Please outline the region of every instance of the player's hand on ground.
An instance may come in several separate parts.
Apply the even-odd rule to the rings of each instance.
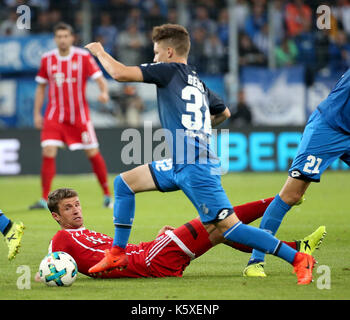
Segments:
[[[98,101],[104,104],[108,102],[109,100],[109,94],[107,93],[101,93],[98,98]]]
[[[40,129],[42,129],[43,123],[43,118],[41,114],[34,114],[34,124],[35,128]]]
[[[39,272],[37,272],[34,278],[35,281],[37,282],[41,282],[41,278],[40,277]]]
[[[158,236],[168,230],[174,230],[175,228],[171,226],[167,225],[165,226],[163,226],[159,231],[157,236]]]
[[[100,42],[93,42],[88,44],[84,47],[87,49],[91,52],[92,55],[96,56],[100,53],[104,51],[104,49]]]

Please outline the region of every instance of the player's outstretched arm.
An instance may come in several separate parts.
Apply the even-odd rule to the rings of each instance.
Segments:
[[[85,48],[89,50],[92,54],[98,58],[104,68],[112,78],[118,81],[123,82],[143,82],[143,77],[141,69],[137,66],[126,66],[116,60],[105,51],[101,43],[97,42],[93,42],[86,45]]]

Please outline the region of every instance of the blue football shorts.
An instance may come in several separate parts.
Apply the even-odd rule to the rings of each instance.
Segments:
[[[155,183],[159,191],[164,192],[168,192],[182,190],[198,211],[202,223],[213,223],[223,219],[233,213],[232,206],[221,184],[221,177],[218,173],[220,168],[219,164],[189,164],[184,166],[179,170],[175,170],[173,164],[172,159],[165,159],[167,160],[154,161],[148,165]]]
[[[322,174],[338,157],[350,166],[350,135],[344,133],[331,128],[322,116],[320,111],[317,108],[310,117],[304,130],[302,138],[298,148],[297,154],[289,170],[289,176],[294,178],[312,182],[319,182]]]

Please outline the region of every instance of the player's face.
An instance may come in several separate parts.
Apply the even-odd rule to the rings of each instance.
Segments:
[[[155,63],[160,62],[169,62],[169,48],[162,42],[155,42],[154,45],[154,61]]]
[[[65,51],[69,49],[72,45],[74,41],[74,37],[73,36],[69,30],[57,30],[54,38],[57,46],[60,51]]]
[[[54,219],[59,222],[62,228],[69,229],[75,229],[79,228],[83,226],[83,221],[82,210],[80,202],[78,197],[74,197],[61,200],[58,205],[59,213],[54,215]]]

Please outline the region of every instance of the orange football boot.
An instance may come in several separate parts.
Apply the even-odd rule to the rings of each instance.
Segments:
[[[297,252],[295,256],[294,260],[292,264],[294,268],[293,274],[294,273],[295,273],[297,277],[299,286],[300,285],[309,284],[312,280],[312,273],[316,260],[310,255],[305,253]]]
[[[128,258],[125,252],[125,249],[116,246],[114,247],[113,247],[109,250],[105,250],[105,257],[99,262],[88,270],[89,273],[98,273],[108,271],[110,271],[117,268],[120,270],[122,270],[126,268],[128,264]]]

